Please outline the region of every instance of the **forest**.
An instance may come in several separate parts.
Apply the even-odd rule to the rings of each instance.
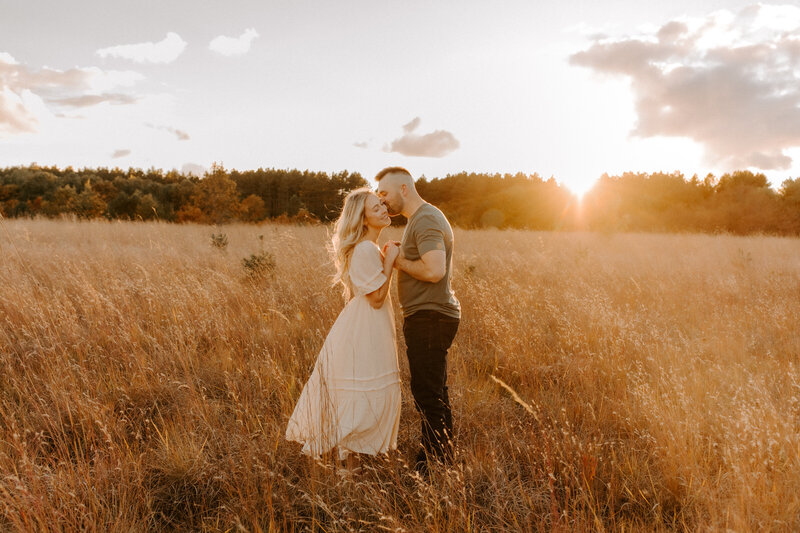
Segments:
[[[720,175],[688,178],[680,173],[625,173],[613,176],[603,174],[581,199],[553,178],[545,179],[537,174],[513,174],[459,173],[440,178],[421,177],[416,185],[423,198],[441,208],[455,226],[466,228],[491,227],[542,230],[583,230],[607,232],[671,232],[800,235],[800,178],[787,179],[775,191],[764,174],[743,170]],[[70,216],[85,219],[157,220],[213,224],[271,221],[294,223],[331,222],[337,215],[347,191],[369,184],[359,173],[344,171],[331,173],[292,169],[228,170],[216,163],[202,178],[174,170],[146,169],[48,167],[35,165],[0,168],[0,213],[7,218]]]

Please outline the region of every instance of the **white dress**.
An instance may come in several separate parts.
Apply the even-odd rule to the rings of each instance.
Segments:
[[[337,446],[339,459],[343,459],[351,452],[370,454],[384,453],[391,449],[396,449],[401,405],[401,393],[396,344],[395,324],[391,304],[387,299],[380,309],[373,309],[365,295],[381,287],[386,280],[381,253],[376,244],[369,241],[361,241],[353,249],[349,274],[355,295],[346,305],[335,321],[318,356],[314,369],[300,396],[288,423],[286,439],[303,443],[302,453],[317,457]]]

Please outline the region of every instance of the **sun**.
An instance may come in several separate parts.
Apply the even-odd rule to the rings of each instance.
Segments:
[[[580,181],[573,181],[565,183],[565,186],[577,197],[579,201],[583,199],[586,193],[594,187],[596,180],[584,180]]]

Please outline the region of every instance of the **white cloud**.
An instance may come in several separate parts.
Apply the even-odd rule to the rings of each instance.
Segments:
[[[97,50],[96,54],[103,58],[107,57],[128,59],[138,63],[170,63],[174,61],[182,54],[188,44],[177,34],[173,32],[169,32],[164,39],[157,43],[149,42],[113,46]]]
[[[794,6],[786,5],[759,5],[753,26],[757,28],[764,28],[775,31],[784,32],[791,32],[796,30],[800,25],[800,10]]]
[[[249,28],[244,31],[239,37],[218,36],[210,41],[208,48],[216,53],[227,56],[243,55],[249,51],[253,40],[259,36],[255,29]]]
[[[23,91],[22,95],[13,91],[8,87],[0,87],[0,134],[8,135],[32,132],[36,131],[36,127],[38,120],[35,114],[26,105],[22,97],[27,91]]]
[[[144,75],[138,72],[129,70],[125,71],[111,70],[105,71],[97,67],[86,67],[81,70],[89,75],[87,82],[90,89],[95,92],[105,92],[120,87],[130,87],[145,79]]]
[[[15,65],[18,63],[17,62],[14,57],[9,54],[4,52],[0,52],[0,63],[4,63],[8,65]]]
[[[752,5],[738,12],[718,11],[701,18],[688,18],[670,21],[652,32],[616,38],[597,36],[589,48],[570,56],[570,62],[599,72],[630,78],[638,122],[631,133],[642,138],[660,136],[689,138],[703,146],[709,163],[730,168],[756,167],[764,170],[789,168],[793,161],[784,151],[800,146],[800,41],[796,37],[800,31],[800,7]]]
[[[118,149],[113,152],[111,156],[113,159],[125,157],[131,154],[131,150],[129,149]]]

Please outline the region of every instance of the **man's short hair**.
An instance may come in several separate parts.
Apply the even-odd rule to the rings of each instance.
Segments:
[[[378,182],[384,177],[389,174],[394,173],[398,173],[405,174],[412,178],[413,183],[413,178],[408,170],[402,167],[395,166],[393,167],[389,167],[385,168],[378,172],[375,177],[375,181]]]

